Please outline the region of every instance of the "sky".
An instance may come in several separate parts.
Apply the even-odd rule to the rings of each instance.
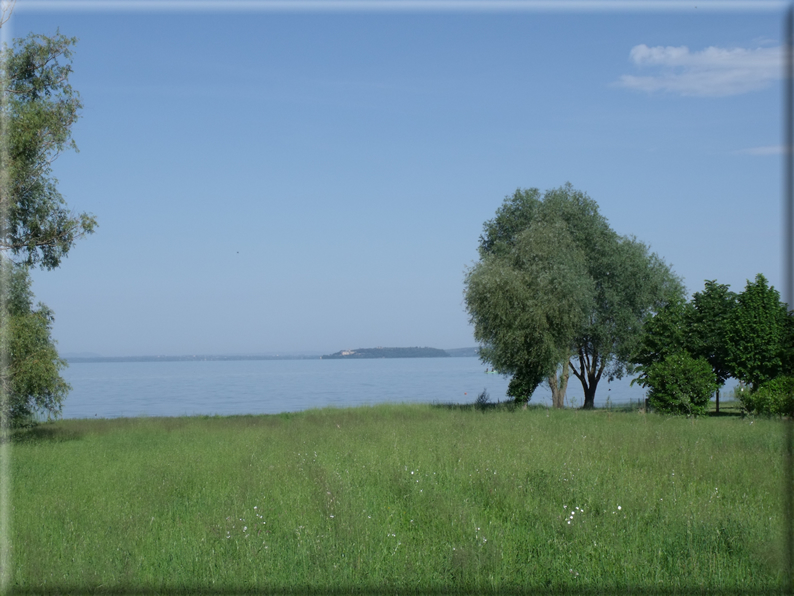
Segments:
[[[85,105],[72,133],[80,152],[63,153],[53,165],[62,195],[74,211],[94,213],[100,225],[95,234],[80,240],[57,270],[33,272],[33,291],[56,314],[52,333],[61,354],[142,355],[325,353],[372,346],[457,348],[476,345],[463,300],[464,271],[475,262],[482,225],[517,188],[553,189],[568,182],[595,200],[615,231],[644,241],[680,275],[691,294],[712,278],[738,292],[759,272],[782,290],[782,130],[781,42],[783,10],[625,10],[451,10],[441,11],[295,10],[103,10],[18,1],[8,30],[13,38],[35,33],[76,36],[71,81]]]

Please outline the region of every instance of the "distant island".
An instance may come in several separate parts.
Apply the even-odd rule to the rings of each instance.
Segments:
[[[444,357],[451,357],[446,351],[439,349],[426,347],[388,348],[379,347],[377,348],[361,348],[353,350],[343,350],[330,355],[324,355],[321,359],[363,359],[386,358],[421,358]]]

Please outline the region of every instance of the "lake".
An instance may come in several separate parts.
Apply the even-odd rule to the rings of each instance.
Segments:
[[[63,418],[105,418],[147,416],[270,414],[300,411],[313,408],[362,406],[388,402],[439,403],[473,403],[482,390],[487,390],[492,402],[505,401],[509,379],[496,374],[485,374],[485,366],[475,357],[413,358],[342,360],[264,360],[145,362],[74,362],[61,374],[73,387],[63,403]],[[596,396],[596,407],[605,405],[608,395],[613,405],[644,399],[644,390],[625,379],[611,384],[601,381]],[[577,378],[571,377],[567,398],[581,406],[584,392]],[[551,405],[551,395],[548,387],[540,386],[529,403]]]

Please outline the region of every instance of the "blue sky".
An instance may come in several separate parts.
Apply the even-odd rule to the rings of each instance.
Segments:
[[[474,262],[482,224],[516,188],[553,188],[569,182],[595,199],[615,230],[646,242],[682,276],[691,293],[713,278],[739,292],[759,271],[782,288],[781,11],[643,12],[400,12],[49,11],[27,9],[20,0],[10,26],[14,38],[31,32],[77,36],[72,81],[86,106],[73,134],[81,152],[63,154],[54,165],[62,193],[72,209],[97,215],[98,233],[79,242],[58,270],[34,272],[34,293],[55,311],[54,335],[62,353],[91,352],[107,356],[316,352],[375,346],[461,347],[475,345],[462,300],[464,268]]]

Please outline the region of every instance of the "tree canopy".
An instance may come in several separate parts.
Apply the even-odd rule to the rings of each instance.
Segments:
[[[693,356],[697,358],[706,358],[712,368],[720,388],[731,375],[731,368],[728,362],[728,353],[726,339],[733,310],[736,305],[737,295],[729,289],[728,285],[718,283],[714,280],[706,280],[703,291],[694,293],[691,303],[691,313],[688,321],[689,325],[690,349]]]
[[[646,315],[683,296],[682,283],[661,259],[633,237],[622,237],[613,231],[590,197],[568,184],[541,194],[537,189],[518,190],[504,201],[493,219],[485,222],[479,248],[481,260],[466,272],[465,299],[476,339],[484,344],[480,357],[501,373],[514,375],[511,384],[519,394],[510,394],[525,401],[542,380],[556,374],[559,367],[568,367],[583,385],[585,409],[593,407],[597,385],[605,374],[608,379],[621,378],[631,366],[631,359],[642,336],[642,323]]]
[[[3,183],[0,187],[7,220],[0,236],[0,251],[10,252],[15,261],[50,269],[57,267],[79,237],[93,232],[97,224],[95,218],[88,213],[72,214],[57,188],[57,180],[52,173],[52,163],[63,150],[77,148],[71,137],[71,128],[78,118],[82,106],[78,93],[70,86],[71,62],[71,48],[77,40],[57,34],[53,36],[31,34],[25,38],[15,40],[12,48],[6,48],[3,53],[5,92],[6,100],[2,108],[2,118],[4,150],[0,152],[0,168],[4,173]]]
[[[707,280],[703,291],[695,293],[691,301],[680,298],[668,304],[656,313],[648,316],[644,324],[645,332],[634,356],[635,372],[641,373],[636,381],[645,386],[646,373],[649,367],[662,361],[668,356],[683,351],[695,358],[704,358],[712,367],[718,386],[722,386],[731,375],[731,368],[728,363],[726,338],[730,322],[730,317],[736,303],[736,294],[730,291],[727,285],[719,284],[714,280]]]
[[[748,280],[744,291],[736,297],[736,306],[730,312],[725,338],[726,364],[734,377],[757,388],[762,384],[783,374],[783,363],[790,348],[788,344],[790,323],[786,305],[780,301],[779,291],[769,285],[765,277],[759,273],[753,282]]]
[[[682,296],[675,300],[668,303],[656,313],[648,315],[643,325],[645,332],[633,358],[633,373],[639,373],[639,377],[632,382],[646,386],[647,372],[650,367],[665,360],[669,356],[685,351],[690,351],[691,343],[691,327],[693,316],[693,308],[691,303],[686,301]]]

